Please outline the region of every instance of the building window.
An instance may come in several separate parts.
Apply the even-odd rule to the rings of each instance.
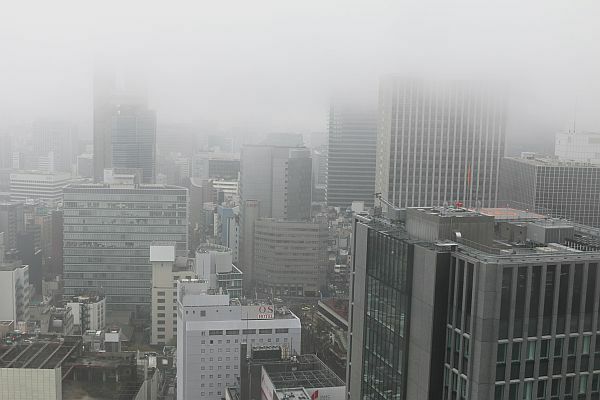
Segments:
[[[164,291],[160,291],[156,293],[158,294],[156,295],[161,296],[165,296],[165,292]]]
[[[200,312],[200,316],[203,317],[207,316],[206,315],[206,311],[205,310],[201,310]]]
[[[242,334],[246,335],[251,334],[256,334],[256,329],[243,329],[242,332]]]
[[[163,317],[164,318],[165,317],[165,313],[157,313],[157,317]]]
[[[165,310],[165,306],[157,306],[157,309],[160,310]]]
[[[223,330],[209,330],[209,336],[223,335]]]
[[[275,333],[288,333],[289,331],[289,329],[287,328],[276,328],[275,331]]]
[[[272,334],[272,329],[259,329],[259,334]]]
[[[239,335],[240,331],[238,330],[226,330],[226,335]]]

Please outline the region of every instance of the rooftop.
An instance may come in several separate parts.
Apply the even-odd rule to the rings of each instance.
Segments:
[[[344,382],[315,355],[311,354],[293,356],[288,360],[269,361],[262,363],[263,367],[271,380],[276,389],[305,388],[320,388],[345,386]]]
[[[175,262],[175,246],[155,245],[150,245],[150,262]]]
[[[525,155],[520,157],[504,157],[507,159],[516,161],[534,166],[561,167],[595,168],[595,169],[600,168],[600,165],[595,164],[587,162],[560,159],[555,157],[532,155]]]
[[[58,367],[77,350],[80,348],[81,339],[76,336],[68,336],[63,339],[55,339],[36,341],[22,341],[17,344],[9,346],[0,346],[0,368],[21,368],[44,369],[53,369]]]

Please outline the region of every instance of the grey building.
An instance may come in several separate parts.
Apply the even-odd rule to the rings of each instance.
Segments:
[[[299,220],[310,218],[311,204],[312,163],[310,150],[303,147],[290,147],[263,145],[251,145],[243,147],[241,155],[241,170],[240,195],[242,200],[259,200],[259,217],[272,218],[281,218]]]
[[[178,255],[187,255],[188,221],[188,193],[186,188],[162,185],[128,185],[82,184],[67,186],[64,195],[64,293],[67,298],[93,289],[105,293],[108,309],[134,311],[142,315],[148,312],[151,300],[151,266],[149,260],[150,245],[154,242],[173,242]]]
[[[4,232],[4,243],[7,249],[16,249],[18,236],[25,231],[24,220],[24,212],[23,203],[19,202],[0,201],[0,232]]]
[[[495,206],[498,192],[498,177],[501,159],[504,155],[505,141],[505,97],[499,89],[477,82],[428,82],[391,77],[382,80],[380,87],[378,134],[377,143],[376,191],[393,203],[401,207],[432,206],[461,202],[469,206]]]
[[[275,295],[290,296],[316,295],[319,291],[325,285],[328,259],[327,247],[328,239],[328,225],[309,222],[285,221],[270,219],[260,219],[255,223],[254,232],[254,270],[255,284],[259,290]]]
[[[105,169],[116,168],[134,168],[143,170],[143,182],[148,183],[154,183],[156,166],[156,116],[154,112],[148,109],[144,85],[139,83],[137,78],[132,76],[124,77],[114,72],[96,71],[94,79],[93,146],[94,182],[103,182]]]
[[[377,130],[377,114],[375,109],[371,109],[337,103],[330,106],[329,123],[327,174],[327,205],[347,208],[355,201],[364,201],[367,206],[373,206],[375,186]]]
[[[588,163],[571,161],[563,161],[552,158],[538,157],[531,153],[525,153],[519,158],[505,158],[502,162],[500,184],[500,194],[499,199],[502,203],[516,208],[527,209],[540,213],[571,220],[586,225],[600,227],[600,165]]]
[[[302,147],[289,147],[265,145],[252,145],[243,147],[241,155],[240,192],[241,201],[240,248],[240,262],[244,275],[246,289],[253,287],[254,277],[254,223],[259,218],[270,218],[296,220],[307,220],[311,217],[312,162],[309,149]]]
[[[513,209],[484,209],[478,212],[452,207],[410,209],[395,214],[394,220],[378,217],[356,217],[350,317],[350,342],[348,376],[348,398],[355,399],[599,399],[600,339],[598,335],[600,230]]]
[[[112,168],[140,169],[142,172],[142,183],[154,183],[156,171],[156,113],[144,107],[136,105],[131,105],[127,106],[119,105],[116,109],[111,119],[112,123],[111,127],[112,131]]]

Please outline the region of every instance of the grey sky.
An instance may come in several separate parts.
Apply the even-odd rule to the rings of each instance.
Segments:
[[[42,117],[71,119],[90,130],[92,70],[95,60],[125,66],[146,75],[149,84],[150,102],[162,122],[184,122],[210,121],[225,130],[232,128],[273,131],[320,131],[326,128],[327,106],[331,94],[340,90],[358,96],[374,96],[380,75],[390,73],[426,76],[491,77],[510,81],[514,93],[511,130],[525,134],[532,130],[553,130],[567,128],[572,121],[576,98],[578,106],[578,128],[600,130],[600,9],[598,1],[327,1],[97,1],[13,1],[3,5],[0,20],[0,113],[6,124]]]

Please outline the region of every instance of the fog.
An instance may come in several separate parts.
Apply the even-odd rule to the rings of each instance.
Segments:
[[[4,2],[0,17],[0,128],[29,122],[38,118],[55,118],[76,123],[82,136],[91,137],[93,67],[103,64],[133,71],[147,80],[150,106],[156,110],[160,123],[202,124],[220,132],[236,131],[246,135],[272,131],[309,132],[325,131],[329,101],[335,94],[375,101],[379,77],[389,73],[418,77],[473,77],[504,80],[511,88],[509,134],[512,143],[531,143],[565,129],[600,130],[600,24],[596,23],[600,10],[598,1],[352,1],[160,1],[38,1]]]

